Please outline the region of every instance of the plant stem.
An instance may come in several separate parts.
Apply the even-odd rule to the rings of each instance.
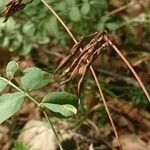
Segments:
[[[0,79],[6,82],[7,84],[8,82],[8,86],[9,85],[18,91],[22,93],[31,100],[33,101],[31,102],[34,102],[39,108],[39,103],[26,92],[19,88],[13,83],[9,80],[6,79],[2,77],[0,77]]]
[[[68,33],[75,43],[77,43],[77,41],[73,35],[65,24],[62,20],[52,8],[52,7],[49,6],[45,0],[41,0],[44,4],[52,13],[59,21],[63,26]]]
[[[40,103],[39,103],[28,93],[24,91],[18,87],[13,83],[9,80],[5,79],[7,78],[0,77],[0,79],[7,83],[9,84],[7,85],[9,85],[18,91],[22,93],[27,97],[39,107],[43,112],[48,122],[52,129],[58,143],[60,150],[63,150],[62,146],[56,131],[52,123],[47,114],[43,109],[44,108],[40,107]]]
[[[150,103],[150,96],[143,83],[133,68],[126,58],[125,58],[118,48],[113,44],[111,40],[108,39],[109,44],[111,45],[116,52],[128,67],[131,71],[135,77],[139,84],[146,96]]]
[[[9,83],[7,84],[13,87],[13,88],[22,93],[25,94],[25,92],[19,88],[14,84],[10,81],[5,78],[1,77],[0,78],[0,79],[7,83]]]
[[[50,119],[45,111],[43,109],[43,112],[45,116],[45,117],[49,123],[49,124],[52,129],[58,143],[60,150],[63,150],[63,148],[60,141],[56,131]]]

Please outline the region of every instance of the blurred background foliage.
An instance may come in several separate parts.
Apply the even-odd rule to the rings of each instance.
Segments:
[[[128,1],[130,0],[122,0],[118,1],[110,0],[54,0],[48,0],[49,3],[54,9],[62,18],[66,22],[68,26],[75,36],[79,37],[89,33],[106,29],[111,33],[121,30],[125,31],[125,35],[122,35],[122,39],[124,38],[123,36],[127,36],[124,42],[126,44],[130,44],[132,47],[135,43],[133,43],[133,38],[136,38],[135,28],[142,23],[140,29],[147,30],[146,35],[140,36],[148,36],[150,31],[148,28],[150,21],[149,1],[145,0],[145,4],[139,2],[137,5],[136,0]],[[29,54],[33,47],[39,47],[39,45],[44,44],[50,43],[57,44],[61,47],[66,48],[70,45],[70,41],[68,36],[57,20],[42,3],[38,0],[32,0],[26,7],[24,10],[18,12],[5,23],[1,23],[4,19],[1,15],[0,22],[0,43],[1,47],[7,47],[11,51],[16,52],[21,55]],[[0,5],[0,11],[4,10],[4,7],[8,0],[1,0]],[[110,11],[120,8],[120,7],[124,9],[122,14],[122,11],[112,14],[114,13]],[[23,0],[24,4],[30,0]],[[137,45],[140,43],[137,41]]]

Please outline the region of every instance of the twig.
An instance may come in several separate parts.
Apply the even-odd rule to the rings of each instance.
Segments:
[[[130,4],[124,5],[112,11],[105,15],[110,16],[111,16],[117,13],[126,9],[127,9],[127,8],[132,6],[132,2],[128,3]]]
[[[128,61],[123,55],[120,51],[112,42],[106,35],[105,37],[106,41],[110,42],[109,43],[117,53],[124,62],[128,67],[131,71],[140,85],[147,98],[149,101],[150,103],[150,96],[143,83],[140,78],[139,78],[137,74],[131,65]]]
[[[75,43],[77,43],[77,41],[73,35],[65,24],[62,20],[57,14],[50,6],[50,4],[49,6],[45,0],[41,0],[44,4],[53,14],[59,21],[63,26],[68,33]]]
[[[109,111],[104,95],[101,88],[98,80],[94,70],[92,66],[90,66],[90,69],[95,81],[99,91],[99,93],[101,97],[104,104],[104,106],[106,110],[108,116],[111,124],[112,126],[116,137],[119,145],[120,146],[120,150],[122,149],[121,143],[119,138],[118,133],[115,126]],[[76,44],[78,43],[74,36],[73,35],[65,24],[62,20],[57,14],[51,7],[51,6],[47,4],[48,3],[44,1],[46,0],[41,0],[44,4],[53,14],[60,22],[66,30],[72,39],[75,43]],[[101,100],[100,101],[101,103]]]
[[[101,97],[106,111],[109,118],[110,122],[112,126],[116,137],[120,148],[120,150],[122,150],[122,147],[121,142],[118,135],[117,131],[112,118],[110,114],[110,112],[107,105],[104,95],[102,89],[99,84],[99,82],[95,73],[91,65],[90,68],[90,69],[94,77],[96,83]]]

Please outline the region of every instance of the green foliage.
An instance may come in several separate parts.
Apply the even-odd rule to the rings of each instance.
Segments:
[[[21,77],[21,84],[24,90],[27,91],[31,91],[43,88],[45,86],[48,84],[49,84],[50,80],[50,78],[49,74],[36,67],[30,67],[28,68],[23,71],[24,75],[25,76]]]
[[[11,150],[28,150],[25,145],[24,145],[21,143],[16,142]]]
[[[80,11],[78,7],[77,6],[73,6],[69,13],[70,19],[75,22],[76,22],[80,21],[81,17]]]
[[[67,38],[66,33],[61,27],[57,20],[49,11],[40,0],[32,0],[32,2],[27,4],[24,10],[15,13],[6,23],[2,23],[5,17],[0,17],[0,44],[2,47],[6,47],[10,49],[10,51],[16,52],[21,55],[29,54],[33,47],[42,44],[46,44],[50,42],[54,42],[55,44],[60,43],[57,45],[65,47],[69,45]],[[54,1],[48,0],[49,3],[63,20],[67,24],[68,24],[70,29],[72,29],[75,35],[79,36],[84,35],[88,33],[106,29],[110,32],[113,32],[125,26],[128,26],[134,23],[139,23],[143,22],[145,23],[149,23],[149,14],[143,16],[143,15],[132,18],[127,21],[124,21],[124,17],[118,15],[110,16],[106,15],[107,12],[111,11],[111,6],[108,0],[62,0],[64,1],[58,0]],[[2,11],[7,1],[1,0],[0,7],[0,11]],[[22,1],[26,4],[27,0]],[[129,32],[128,29],[125,30]]]
[[[81,9],[81,13],[84,15],[87,15],[90,11],[91,5],[87,2],[86,2],[82,5]]]
[[[0,124],[10,117],[14,115],[22,106],[26,97],[36,104],[39,107],[44,111],[46,108],[46,110],[50,110],[56,117],[70,117],[76,115],[79,103],[79,99],[75,96],[69,93],[65,92],[56,92],[50,93],[44,97],[41,103],[40,103],[33,97],[28,92],[43,88],[45,86],[50,83],[50,77],[48,73],[36,67],[30,67],[23,70],[23,75],[21,78],[21,83],[20,87],[24,88],[22,89],[20,88],[15,85],[10,79],[14,79],[15,81],[15,74],[18,69],[19,71],[19,67],[18,64],[14,61],[12,61],[8,63],[6,71],[6,77],[9,79],[3,78],[5,77],[0,77],[0,92],[4,90],[8,85],[12,87],[16,90],[16,92],[3,94],[0,97]]]
[[[129,86],[122,86],[111,84],[103,84],[103,89],[105,93],[114,97],[121,98],[121,100],[123,96],[123,98],[126,97],[126,100],[132,101],[134,104],[140,107],[142,107],[148,109],[150,108],[150,104],[142,90],[143,89],[141,89],[137,87],[131,86],[133,85]]]
[[[99,126],[103,126],[107,124],[109,119],[108,118],[107,114],[105,110],[104,106],[102,106],[98,109],[101,109],[99,111],[98,120],[97,118],[97,123]]]
[[[54,113],[59,117],[70,117],[76,115],[79,103],[78,98],[73,95],[69,93],[63,92],[55,92],[51,93],[45,96],[42,101],[41,106],[43,106],[47,108]]]
[[[128,96],[132,101],[134,104],[139,106],[145,108],[149,109],[150,108],[150,104],[147,100],[147,98],[146,98],[144,93],[142,92],[144,91],[140,91],[142,90],[136,87],[131,87],[128,91]]]
[[[10,61],[7,66],[6,69],[6,75],[9,80],[13,79],[14,75],[18,70],[18,64],[14,61]]]
[[[24,102],[24,99],[25,95],[19,92],[14,92],[16,93],[10,93],[4,94],[1,96],[0,97],[0,115],[1,113],[0,118],[0,124],[7,119],[16,113],[22,106]]]
[[[1,22],[5,19],[0,17],[0,45],[4,47],[9,47],[10,51],[16,52],[21,55],[25,55],[29,53],[34,45],[38,46],[40,44],[44,44],[55,41],[61,45],[66,47],[68,45],[68,41],[66,39],[66,33],[59,25],[57,20],[41,2],[40,0],[33,0],[32,3],[27,4],[24,10],[18,12],[5,23]],[[108,7],[108,1],[106,0],[96,1],[98,0],[82,0],[84,1],[76,0],[69,0],[59,1],[58,1],[50,3],[56,12],[63,18],[64,22],[67,22],[77,35],[82,35],[87,33],[105,28],[106,22],[102,22],[101,18],[106,15],[104,14]],[[116,19],[112,21],[110,19],[109,22],[113,22],[115,25]],[[4,9],[4,4],[1,8],[1,11],[3,7]],[[100,23],[103,28],[100,28]],[[52,39],[55,38],[55,40]]]

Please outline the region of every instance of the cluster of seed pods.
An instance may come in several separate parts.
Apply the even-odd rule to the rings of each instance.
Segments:
[[[77,92],[78,96],[80,96],[81,90],[85,76],[88,71],[90,66],[100,54],[102,50],[104,50],[110,46],[108,39],[110,39],[106,31],[101,31],[103,32],[98,32],[82,37],[81,38],[78,43],[73,46],[70,51],[68,55],[61,61],[56,70],[54,74],[55,75],[59,69],[63,68],[61,67],[66,67],[66,68],[62,74],[61,76],[62,78],[68,76],[69,76],[66,80],[61,83],[64,84],[74,79],[78,74],[81,67],[83,67],[83,69],[81,77],[78,83],[78,88]],[[69,66],[69,67],[66,66],[70,65]]]

